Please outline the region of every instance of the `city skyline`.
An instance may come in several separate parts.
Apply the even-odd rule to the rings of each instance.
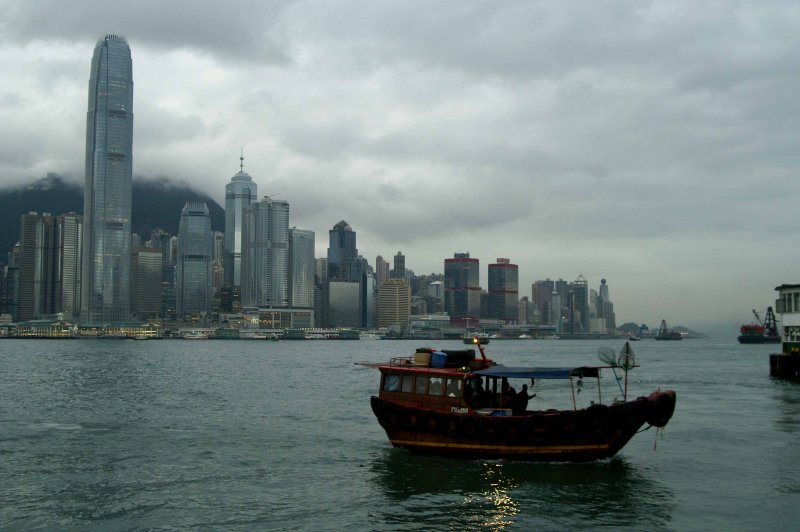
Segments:
[[[190,182],[222,203],[221,176],[232,175],[240,145],[248,154],[248,170],[267,194],[290,198],[296,225],[323,234],[336,219],[346,219],[360,234],[359,250],[370,260],[404,250],[408,267],[418,272],[440,271],[442,258],[464,250],[486,263],[508,255],[519,265],[521,296],[536,279],[585,276],[594,285],[603,277],[611,284],[619,321],[686,323],[701,330],[708,324],[736,326],[774,302],[774,287],[791,281],[798,253],[791,230],[796,219],[775,218],[777,213],[793,213],[796,124],[784,119],[795,104],[791,95],[795,15],[787,3],[742,6],[724,2],[709,11],[684,3],[663,11],[651,5],[506,4],[495,6],[446,2],[423,10],[414,4],[371,6],[346,33],[355,4],[316,8],[302,2],[254,11],[235,1],[226,7],[192,6],[199,16],[186,21],[187,4],[120,3],[103,15],[88,6],[63,6],[45,1],[4,11],[3,65],[16,74],[0,81],[0,124],[6,140],[0,157],[0,186],[21,183],[54,171],[80,179],[85,117],[85,48],[104,29],[121,32],[132,41],[137,69],[137,134],[134,150],[137,179],[167,175]],[[324,238],[319,238],[315,256],[324,257]]]

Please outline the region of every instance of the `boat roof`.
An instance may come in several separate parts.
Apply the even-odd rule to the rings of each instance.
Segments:
[[[486,369],[472,372],[471,373],[475,375],[499,378],[552,379],[567,379],[571,377],[598,377],[600,367],[576,367],[572,368],[546,367],[513,367],[501,365],[497,365]]]

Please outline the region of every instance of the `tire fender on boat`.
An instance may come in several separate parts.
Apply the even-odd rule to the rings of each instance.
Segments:
[[[397,425],[399,416],[398,415],[398,409],[396,406],[389,403],[384,403],[379,412],[378,417],[379,424],[386,429],[392,429]]]
[[[676,396],[675,392],[671,390],[661,391],[656,390],[647,398],[649,407],[646,419],[647,423],[658,428],[664,427],[672,417],[674,411],[676,400]]]
[[[432,411],[424,413],[422,420],[422,426],[425,432],[432,433],[436,433],[440,431],[443,425],[442,418],[441,414]]]
[[[403,418],[403,424],[406,429],[411,430],[416,430],[419,424],[420,418],[420,412],[415,409],[411,409],[404,413]]]
[[[478,428],[477,421],[474,415],[466,415],[461,418],[460,423],[460,431],[463,435],[468,436],[472,436],[476,434]]]

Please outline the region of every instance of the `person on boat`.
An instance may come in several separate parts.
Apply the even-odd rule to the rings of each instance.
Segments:
[[[528,388],[526,383],[522,387],[520,392],[516,394],[514,402],[512,405],[512,415],[523,415],[527,409],[528,401],[537,395],[535,393],[528,396]]]
[[[509,385],[507,380],[503,378],[501,397],[501,408],[511,408],[514,404],[516,400],[516,391],[513,386]]]

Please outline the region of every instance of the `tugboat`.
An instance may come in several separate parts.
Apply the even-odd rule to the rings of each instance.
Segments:
[[[684,339],[680,332],[674,331],[670,331],[667,327],[666,321],[663,319],[660,325],[659,330],[655,338],[656,340],[669,341],[678,341]]]
[[[601,360],[609,365],[574,367],[509,367],[497,364],[487,357],[479,339],[474,340],[481,357],[476,358],[474,349],[443,352],[421,347],[413,356],[394,358],[383,364],[366,364],[379,369],[381,377],[379,395],[371,397],[372,410],[393,446],[418,452],[465,458],[587,462],[614,456],[645,424],[659,428],[664,427],[673,415],[677,395],[671,390],[657,390],[646,397],[627,400],[627,372],[636,367],[632,348],[626,343],[616,361],[614,351]],[[537,395],[528,395],[527,382],[517,394],[509,382],[522,380],[533,383],[548,379],[568,379],[572,395],[572,409],[527,410],[527,400]],[[622,397],[608,404],[603,404],[600,383],[600,369],[621,370],[624,374],[624,390],[621,375],[617,380]],[[584,379],[597,379],[597,399],[585,408],[578,408],[576,397],[581,391]]]
[[[780,343],[781,339],[778,332],[777,321],[772,307],[767,307],[765,320],[762,322],[758,313],[755,309],[752,311],[755,317],[756,321],[750,324],[745,324],[740,327],[740,336],[736,339],[742,344]]]

